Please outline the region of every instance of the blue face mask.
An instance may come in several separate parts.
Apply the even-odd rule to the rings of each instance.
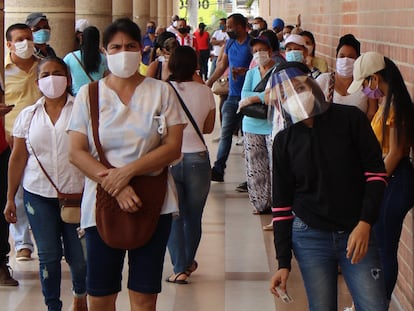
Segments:
[[[154,34],[156,29],[155,28],[155,27],[150,26],[152,27],[147,27],[147,33],[150,34]]]
[[[225,29],[225,25],[220,25],[219,28],[220,30],[224,31]]]
[[[289,62],[299,62],[303,63],[304,58],[303,51],[299,50],[294,50],[290,51],[287,51],[286,54],[286,60]]]
[[[33,33],[33,40],[35,44],[43,44],[49,42],[50,38],[50,30],[46,29],[41,29]]]

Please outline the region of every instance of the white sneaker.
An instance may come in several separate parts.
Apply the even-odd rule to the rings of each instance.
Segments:
[[[237,137],[239,138],[237,139],[235,145],[238,146],[243,146],[244,144],[244,138],[242,135],[241,137]]]

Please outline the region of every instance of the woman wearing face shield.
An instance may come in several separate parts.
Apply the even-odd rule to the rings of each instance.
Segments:
[[[133,176],[156,174],[181,156],[181,145],[184,125],[186,120],[175,93],[169,85],[152,78],[146,78],[138,73],[138,67],[141,60],[141,33],[139,27],[129,19],[123,18],[115,21],[106,28],[103,37],[103,42],[110,74],[98,82],[99,132],[102,147],[108,160],[115,168],[109,169],[98,160],[90,119],[89,90],[87,86],[83,86],[76,97],[71,120],[68,127],[70,142],[70,161],[86,175],[82,206],[81,227],[85,229],[87,256],[87,290],[89,297],[89,310],[115,310],[117,294],[121,291],[122,271],[126,250],[112,248],[103,241],[97,229],[95,216],[96,204],[96,188],[98,184],[109,194],[116,199],[123,212],[136,213],[142,206],[142,202],[129,183]],[[178,211],[172,176],[168,176],[167,192],[159,192],[155,188],[153,195],[164,195],[164,202],[155,231],[150,240],[144,246],[128,250],[128,285],[131,310],[156,310],[157,295],[161,290],[161,281],[165,251],[171,227],[172,215]]]
[[[351,34],[346,34],[340,38],[336,51],[336,72],[323,73],[315,79],[317,81],[324,93],[328,102],[332,102],[340,104],[356,106],[367,115],[368,119],[371,120],[378,108],[378,100],[376,99],[369,98],[363,93],[361,89],[352,94],[348,93],[348,88],[351,84],[353,80],[353,69],[355,60],[360,56],[360,42]]]
[[[273,213],[274,235],[278,264],[278,268],[271,281],[270,290],[276,297],[286,292],[293,250],[303,278],[308,300],[309,310],[315,311],[329,311],[338,309],[337,296],[337,266],[341,267],[343,275],[355,304],[356,310],[372,311],[387,310],[383,277],[374,237],[371,229],[377,218],[382,196],[386,183],[384,166],[379,145],[365,115],[354,107],[326,103],[322,92],[316,82],[308,76],[309,70],[304,64],[291,62],[278,67],[272,78],[271,102],[280,113],[284,121],[285,128],[276,135],[273,146]]]

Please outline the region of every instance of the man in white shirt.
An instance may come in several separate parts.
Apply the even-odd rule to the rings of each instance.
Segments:
[[[177,15],[173,15],[172,17],[172,21],[170,26],[167,27],[166,31],[171,32],[177,35],[178,33],[177,26],[179,18],[179,16]]]
[[[226,31],[226,18],[221,18],[219,22],[219,29],[215,31],[210,41],[211,45],[213,46],[212,55],[212,62],[210,72],[212,73],[215,71],[216,65],[217,60],[220,53],[221,48],[225,45],[226,40],[228,39],[228,35]]]

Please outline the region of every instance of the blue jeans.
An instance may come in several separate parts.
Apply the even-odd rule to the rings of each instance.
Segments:
[[[214,164],[214,170],[224,175],[226,164],[230,151],[232,143],[232,136],[235,130],[240,123],[241,119],[241,114],[236,113],[238,109],[238,104],[240,100],[240,97],[234,96],[229,96],[223,105],[222,110],[222,117],[221,134],[217,154],[217,158]]]
[[[371,233],[367,255],[357,264],[351,264],[350,259],[346,259],[346,250],[349,233],[341,231],[339,232],[330,232],[311,228],[304,223],[299,217],[295,217],[292,228],[292,244],[294,253],[299,265],[304,282],[310,311],[330,311],[338,309],[337,300],[337,270],[339,265],[354,302],[357,311],[384,311],[388,310],[388,305],[385,296],[384,280],[374,236]]]
[[[85,258],[80,240],[77,233],[78,224],[68,224],[63,222],[60,217],[60,210],[57,198],[46,198],[29,192],[24,189],[24,204],[32,231],[38,248],[39,264],[39,271],[42,290],[48,310],[62,310],[62,303],[60,299],[61,273],[61,263],[63,251],[62,242],[63,241],[65,260],[69,264],[70,268],[74,293],[81,295],[86,293],[86,265]]]
[[[398,272],[398,261],[397,256],[400,237],[405,216],[413,206],[414,202],[414,171],[408,158],[404,158],[400,162],[390,178],[388,185],[385,190],[379,218],[374,227],[382,264],[384,271],[384,275],[387,299],[390,300],[394,288],[397,280]]]
[[[172,173],[177,188],[179,204],[179,215],[173,219],[170,237],[168,243],[168,247],[174,268],[175,273],[183,272],[192,265],[199,245],[202,233],[202,216],[205,204],[210,188],[210,178],[211,170],[208,152],[199,152],[197,153],[185,153],[181,162],[172,167]]]

